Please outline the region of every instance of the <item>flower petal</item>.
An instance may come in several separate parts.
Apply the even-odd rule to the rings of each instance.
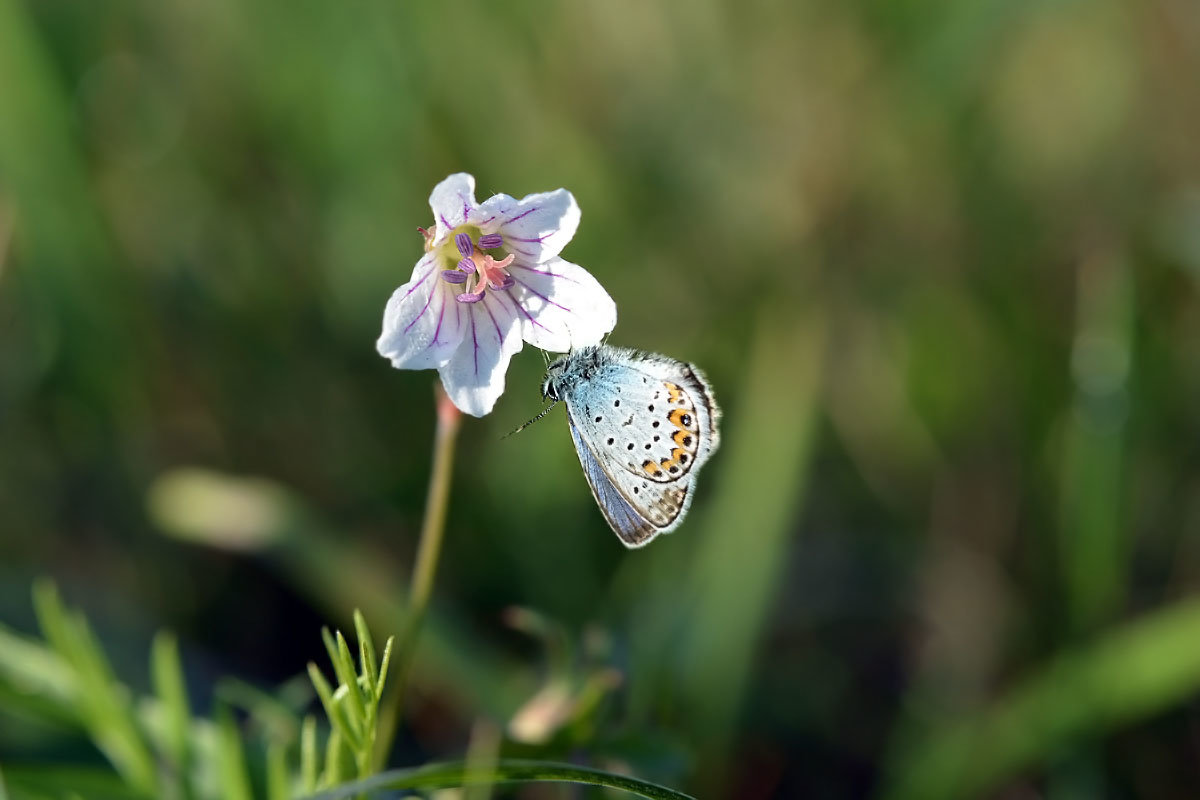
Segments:
[[[554,258],[544,263],[533,265],[514,262],[507,268],[516,285],[506,293],[517,303],[524,339],[540,349],[559,352],[597,343],[616,326],[616,304],[601,285],[582,267],[559,258]]]
[[[430,196],[429,203],[436,222],[436,234],[433,242],[434,246],[440,245],[451,230],[465,222],[468,216],[477,206],[474,195],[475,183],[474,177],[467,173],[456,173],[446,178],[435,187]]]
[[[440,279],[440,266],[433,257],[427,256],[416,264],[411,280],[394,291],[385,309],[382,333],[377,342],[377,350],[383,356],[390,359],[394,367],[404,369],[420,369],[441,367],[451,358],[464,336],[466,316],[459,303],[454,302],[454,289]]]
[[[482,228],[488,232],[499,232],[503,237],[503,248],[529,263],[541,263],[557,255],[574,235],[580,220],[580,210],[572,194],[563,188],[550,192],[529,195],[519,201],[505,194],[497,194],[482,203],[476,215]]]
[[[462,342],[453,356],[439,371],[446,393],[462,412],[478,417],[488,414],[505,388],[505,374],[512,356],[522,348],[521,329],[513,302],[503,294],[486,292],[482,301],[470,305],[456,304],[466,315]]]

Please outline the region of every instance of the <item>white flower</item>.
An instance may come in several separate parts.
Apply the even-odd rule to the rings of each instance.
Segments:
[[[564,189],[529,195],[519,201],[500,193],[477,205],[472,175],[458,172],[436,185],[429,199],[436,225],[433,232],[419,229],[425,237],[425,254],[417,263],[409,282],[397,289],[387,304],[377,350],[398,369],[437,369],[448,396],[461,411],[478,417],[489,413],[504,389],[505,373],[511,357],[523,347],[522,339],[544,350],[561,352],[599,342],[616,325],[616,306],[605,290],[586,270],[557,256],[577,229],[581,213],[572,194]]]

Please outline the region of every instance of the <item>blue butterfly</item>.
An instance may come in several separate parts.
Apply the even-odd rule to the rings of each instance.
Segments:
[[[541,388],[544,399],[566,402],[570,432],[589,486],[608,523],[627,547],[642,547],[657,535],[677,529],[691,504],[694,476],[719,445],[719,410],[707,381],[696,367],[664,356],[602,345],[579,349],[550,363]]]

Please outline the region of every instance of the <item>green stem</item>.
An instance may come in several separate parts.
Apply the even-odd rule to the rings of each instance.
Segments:
[[[409,607],[403,632],[398,640],[395,657],[395,677],[390,679],[379,718],[379,727],[374,752],[375,770],[383,769],[400,721],[407,680],[412,667],[418,637],[431,595],[442,545],[452,472],[455,444],[462,415],[447,398],[439,383],[435,388],[437,418],[432,467],[424,518],[410,585]]]

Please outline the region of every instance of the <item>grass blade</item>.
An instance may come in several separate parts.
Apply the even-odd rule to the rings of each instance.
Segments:
[[[216,713],[218,747],[217,748],[217,766],[222,798],[229,800],[254,800],[248,774],[240,736],[232,711],[226,707],[220,707]]]
[[[191,715],[186,693],[184,677],[179,657],[177,641],[173,635],[165,632],[159,634],[152,640],[151,665],[153,683],[166,717],[166,749],[173,763],[181,784],[186,782],[190,763],[190,737]]]
[[[353,747],[360,741],[356,731],[352,727],[350,722],[341,704],[336,701],[332,690],[328,682],[315,664],[310,662],[308,666],[308,672],[332,727],[342,735]]]
[[[387,639],[385,646],[382,660],[379,671],[379,676],[378,681],[375,687],[376,697],[382,697],[386,681],[391,659],[395,637],[393,636]]]
[[[483,783],[503,784],[545,782],[572,783],[608,787],[653,800],[695,800],[688,795],[653,783],[626,776],[592,768],[554,762],[509,759],[499,761],[493,769],[471,769],[463,762],[434,763],[415,768],[389,771],[368,779],[344,785],[308,798],[305,800],[340,800],[357,794],[388,789],[396,790],[407,789],[427,790],[459,787]]]
[[[346,750],[342,738],[337,729],[333,729],[327,741],[325,756],[325,767],[321,783],[326,786],[338,784],[350,775],[344,757]]]
[[[1129,268],[1119,253],[1102,253],[1084,260],[1078,271],[1076,307],[1078,318],[1071,369],[1075,380],[1075,400],[1065,423],[1059,541],[1069,619],[1075,634],[1095,631],[1123,606],[1130,548],[1124,510],[1126,500],[1128,420],[1126,414],[1113,414],[1114,403],[1124,402],[1134,365],[1133,289]]]
[[[266,795],[269,800],[288,800],[291,796],[291,790],[286,760],[286,749],[280,742],[271,742],[267,748],[267,790]]]
[[[354,727],[356,735],[362,733],[361,725],[365,721],[366,713],[356,675],[356,671],[343,637],[338,631],[335,638],[327,628],[322,628],[322,636],[337,678],[340,684],[346,687],[350,703],[354,706],[352,715],[348,709],[346,716]]]
[[[359,674],[355,665],[346,640],[339,630],[335,635],[339,658],[345,672],[343,682],[346,686],[357,715],[365,727],[370,721],[370,715],[367,708],[368,700],[364,695],[359,679]]]
[[[157,793],[157,775],[153,758],[133,715],[126,688],[117,681],[103,652],[83,616],[71,616],[63,605],[54,584],[40,581],[34,588],[34,606],[43,632],[50,644],[74,671],[78,715],[96,743],[116,768],[135,789],[151,794]]]
[[[353,613],[353,617],[359,646],[360,659],[362,671],[368,682],[369,686],[378,700],[379,695],[375,688],[379,682],[378,666],[374,644],[362,613],[356,608]]]
[[[316,719],[310,715],[306,715],[302,723],[300,742],[300,774],[302,790],[307,793],[315,790],[317,785],[318,764],[317,757],[317,734]]]

